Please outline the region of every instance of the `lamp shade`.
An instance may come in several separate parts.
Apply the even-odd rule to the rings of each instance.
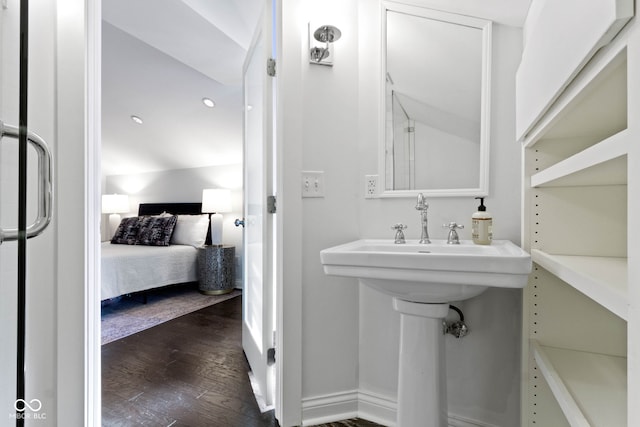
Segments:
[[[112,194],[108,194],[106,195],[102,195],[102,213],[108,214],[117,213],[126,213],[130,211],[130,208],[128,195]]]
[[[202,212],[207,213],[214,213],[229,212],[232,210],[231,201],[231,193],[229,189],[204,189],[202,195]]]

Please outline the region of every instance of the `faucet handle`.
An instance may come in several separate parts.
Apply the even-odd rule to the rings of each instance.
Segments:
[[[407,226],[401,223],[397,223],[390,228],[397,231],[396,232],[396,233],[394,241],[395,244],[402,244],[406,243],[405,237],[403,231],[403,230],[407,228]]]
[[[464,228],[464,225],[460,225],[455,222],[450,222],[447,224],[443,224],[443,228],[448,228],[449,230],[462,229]]]
[[[447,241],[447,244],[459,244],[459,237],[457,231],[456,233],[456,229],[462,229],[465,227],[462,225],[460,225],[455,222],[451,222],[448,224],[443,224],[443,228],[448,228],[449,230]]]

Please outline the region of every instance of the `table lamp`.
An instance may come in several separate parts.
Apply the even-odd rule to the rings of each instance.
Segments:
[[[231,211],[231,193],[229,189],[203,189],[202,198],[202,213],[211,213],[210,221],[211,231],[211,241],[212,245],[222,245],[223,223],[223,216],[221,213]]]
[[[102,195],[102,213],[109,214],[109,228],[110,238],[113,236],[121,220],[121,213],[126,213],[130,211],[130,208],[128,195],[114,194]]]

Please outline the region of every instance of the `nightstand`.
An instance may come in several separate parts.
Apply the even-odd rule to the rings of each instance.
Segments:
[[[199,291],[204,294],[209,295],[218,295],[230,292],[234,289],[235,276],[234,272],[235,256],[235,246],[205,246],[198,249],[198,269]]]

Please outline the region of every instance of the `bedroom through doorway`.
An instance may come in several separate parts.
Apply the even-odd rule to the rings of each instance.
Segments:
[[[213,11],[212,5],[186,0],[177,2],[148,0],[133,3],[123,0],[102,1],[102,156],[102,195],[127,195],[129,205],[113,212],[120,216],[120,228],[115,231],[108,229],[107,212],[103,213],[101,231],[103,245],[109,245],[115,234],[125,241],[146,226],[142,221],[127,223],[126,219],[140,216],[139,206],[150,203],[202,203],[203,189],[230,189],[231,209],[223,213],[222,244],[235,248],[234,267],[236,288],[244,288],[246,281],[243,272],[246,240],[242,228],[234,225],[234,219],[242,219],[246,208],[242,203],[246,179],[243,175],[243,110],[262,111],[257,104],[245,109],[242,69],[258,24],[262,4],[271,2],[250,0],[251,8],[234,1],[217,2]],[[180,280],[190,284],[151,291],[184,294],[197,301],[199,295],[196,282],[200,273],[196,271],[196,277],[185,275]],[[133,297],[121,297],[120,291],[108,292],[103,289],[103,308],[121,298],[128,303],[150,299],[152,294],[133,293]],[[154,237],[166,237],[170,220],[153,219]],[[220,298],[220,304],[229,299],[245,298],[247,290],[237,291]],[[272,320],[276,311],[261,310],[266,300],[261,297],[259,306],[252,306]],[[200,247],[196,239],[189,235],[185,246]],[[162,279],[152,279],[145,287],[155,288],[154,283],[166,285]],[[185,311],[193,313],[201,308],[198,301]],[[147,274],[157,274],[162,269],[152,267]],[[136,322],[145,324],[147,314],[137,318]],[[174,228],[183,224],[179,213]],[[195,232],[196,224],[189,224],[189,230]],[[190,213],[195,217],[202,215],[200,211]],[[133,358],[136,346],[130,346]],[[173,255],[168,262],[176,262]]]

